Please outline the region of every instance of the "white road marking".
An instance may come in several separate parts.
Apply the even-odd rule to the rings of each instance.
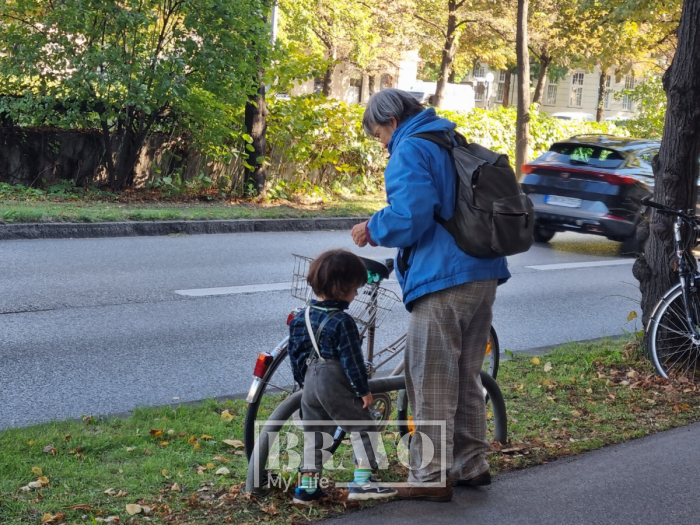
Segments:
[[[525,266],[526,268],[543,271],[567,269],[586,268],[595,267],[624,265],[629,264],[633,264],[635,260],[633,259],[616,259],[614,260],[608,260],[584,262],[572,263],[565,263],[542,265]]]
[[[284,282],[282,283],[273,283],[250,285],[228,287],[182,290],[176,290],[175,293],[180,295],[200,297],[205,296],[251,293],[284,290],[291,290],[292,282]]]
[[[179,290],[174,291],[174,293],[185,296],[202,297],[206,296],[225,295],[252,293],[287,290],[291,290],[292,282],[283,282],[279,283],[273,283],[250,285],[226,287],[197,289]],[[382,282],[387,284],[396,283],[398,281],[391,279],[387,279]]]

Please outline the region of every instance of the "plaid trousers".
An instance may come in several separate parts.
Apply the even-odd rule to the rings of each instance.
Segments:
[[[407,392],[416,428],[410,447],[410,466],[409,483],[440,483],[443,468],[449,479],[470,479],[489,469],[485,456],[489,446],[486,436],[486,411],[480,378],[492,317],[492,307],[495,299],[497,284],[496,279],[470,282],[425,295],[415,301],[410,317],[405,355],[405,368]],[[443,446],[440,427],[420,424],[421,420],[444,421],[446,430],[444,447],[445,465],[442,464]],[[420,432],[432,441],[433,455],[423,465],[422,450],[429,451],[429,444],[424,450],[423,439]]]

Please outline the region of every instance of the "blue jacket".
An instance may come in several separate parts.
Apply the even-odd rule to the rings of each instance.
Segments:
[[[385,173],[385,181],[388,206],[374,214],[367,225],[372,240],[382,246],[399,248],[396,264],[396,273],[403,292],[403,301],[410,312],[412,302],[424,295],[468,282],[491,279],[497,279],[502,283],[510,277],[505,257],[489,259],[474,258],[459,249],[452,235],[434,220],[434,212],[447,220],[454,214],[455,198],[455,173],[449,154],[445,149],[424,139],[410,137],[416,133],[438,131],[451,131],[456,127],[454,123],[438,117],[431,107],[400,124],[393,134],[388,147],[390,158]],[[411,247],[408,267],[402,275],[399,268],[404,249]]]

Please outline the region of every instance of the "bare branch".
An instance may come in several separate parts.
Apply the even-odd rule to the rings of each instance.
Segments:
[[[447,36],[446,31],[436,24],[416,14],[412,15],[418,19],[431,26],[438,30],[446,39]]]

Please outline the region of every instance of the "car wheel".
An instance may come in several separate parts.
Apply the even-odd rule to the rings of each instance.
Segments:
[[[533,237],[535,242],[544,243],[548,242],[555,236],[555,232],[551,230],[541,226],[536,226],[533,233]]]

